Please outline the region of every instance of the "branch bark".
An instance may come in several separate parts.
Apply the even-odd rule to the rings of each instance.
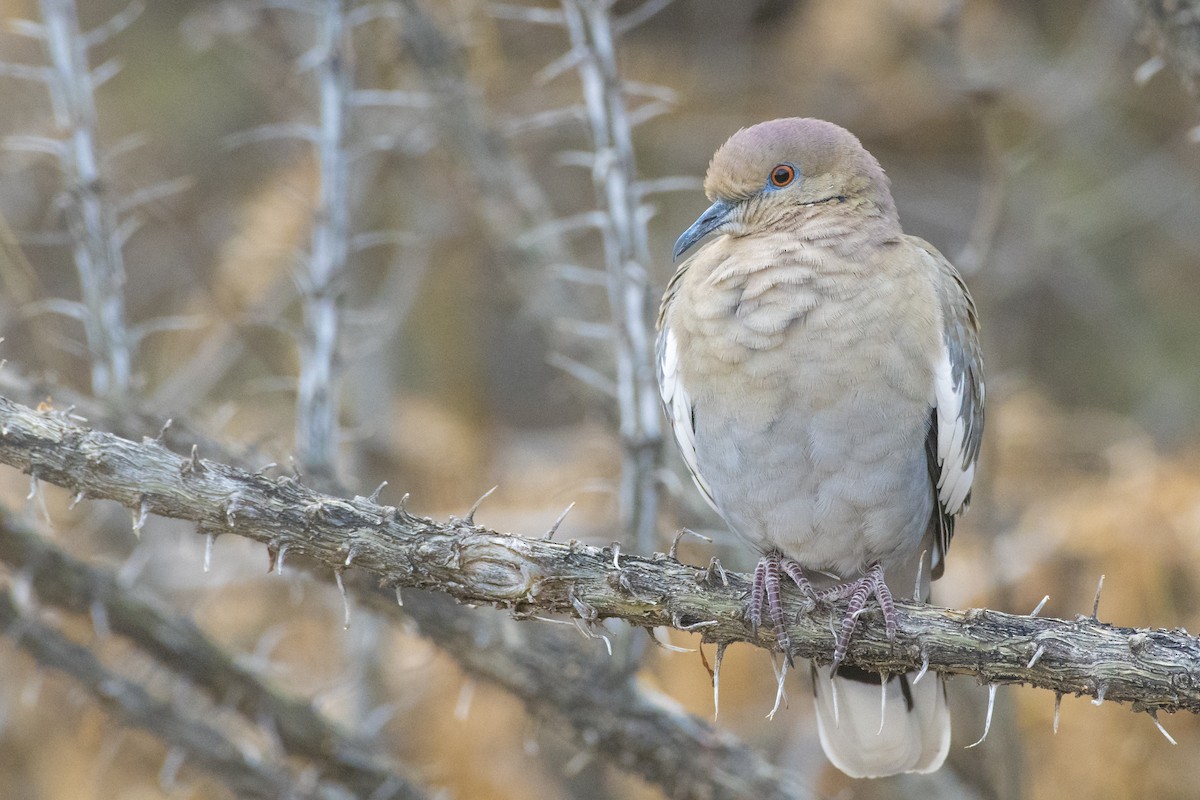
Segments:
[[[443,524],[359,497],[348,500],[312,491],[291,477],[273,478],[213,462],[179,457],[151,438],[139,443],[80,427],[60,413],[33,410],[0,397],[0,462],[89,497],[115,500],[131,510],[194,521],[202,535],[232,533],[263,542],[274,554],[304,555],[339,573],[352,565],[375,575],[381,585],[440,591],[461,602],[504,607],[516,615],[567,614],[586,627],[611,617],[644,627],[667,626],[700,632],[705,640],[722,645],[743,641],[766,649],[775,646],[771,630],[752,630],[742,613],[745,576],[700,570],[659,554],[650,558],[622,555],[609,549],[496,533],[453,517]],[[1200,641],[1180,630],[1122,628],[1082,616],[1069,620],[1023,616],[984,609],[954,610],[901,602],[897,637],[889,642],[875,613],[864,618],[846,660],[864,669],[892,673],[927,667],[942,673],[972,675],[988,683],[1025,683],[1052,691],[1132,703],[1138,711],[1200,711]],[[844,604],[821,605],[808,614],[794,592],[786,597],[795,655],[826,661],[833,655],[829,623],[844,613]]]
[[[592,0],[563,0],[562,9],[573,53],[579,53],[576,67],[581,83],[594,150],[593,181],[603,223],[601,228],[616,371],[616,401],[622,450],[622,464],[619,496],[620,518],[627,540],[643,550],[653,545],[657,520],[659,473],[662,461],[661,407],[654,363],[653,308],[647,266],[650,262],[646,221],[635,186],[636,169],[632,140],[632,128],[617,68],[609,3]]]
[[[74,0],[41,0],[41,10],[46,32],[44,40],[52,65],[50,88],[56,117],[69,139],[60,163],[65,175],[68,222],[85,310],[83,321],[92,370],[92,388],[96,395],[118,402],[127,397],[133,370],[130,337],[125,322],[124,292],[125,274],[117,210],[105,192],[96,140],[97,120],[94,92],[97,85],[90,67],[87,40],[81,34]]]

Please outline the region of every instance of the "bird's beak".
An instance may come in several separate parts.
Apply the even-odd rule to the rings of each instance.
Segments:
[[[734,205],[724,200],[717,200],[677,239],[673,251],[673,260],[677,260],[680,256],[705,236],[720,227],[728,221],[734,209]]]

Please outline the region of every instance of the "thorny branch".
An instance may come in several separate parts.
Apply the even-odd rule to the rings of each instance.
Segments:
[[[631,543],[644,550],[654,545],[657,519],[658,475],[661,464],[661,416],[654,364],[648,265],[650,261],[645,217],[635,186],[636,170],[632,140],[632,128],[617,68],[609,4],[595,0],[564,0],[562,8],[582,87],[594,150],[593,180],[599,204],[603,210],[601,227],[616,366],[616,399],[623,453],[620,494],[621,523]]]
[[[745,642],[769,649],[774,643],[771,630],[753,631],[742,615],[746,578],[682,564],[668,557],[614,556],[612,549],[499,534],[454,518],[443,524],[359,497],[349,500],[313,492],[290,477],[272,478],[208,461],[176,455],[152,439],[139,443],[81,427],[51,411],[38,412],[0,397],[0,462],[89,497],[114,500],[136,512],[193,520],[202,534],[234,533],[266,544],[271,551],[307,556],[337,572],[351,564],[374,575],[382,585],[440,591],[461,602],[506,607],[516,615],[563,614],[578,618],[585,630],[601,619],[618,618],[639,626],[668,626],[700,632],[704,640],[721,644]],[[898,635],[889,643],[875,614],[865,617],[846,660],[864,669],[891,673],[926,667],[944,673],[972,675],[990,683],[1025,683],[1052,691],[1131,703],[1138,711],[1200,711],[1200,641],[1183,631],[1121,628],[1084,616],[1069,620],[1016,615],[983,609],[952,610],[900,602]],[[790,592],[784,607],[795,619],[789,630],[796,655],[828,661],[833,653],[829,622],[844,612],[844,604],[822,605],[807,614],[800,599]]]
[[[83,321],[92,369],[92,389],[98,396],[119,400],[128,393],[132,373],[130,336],[125,323],[124,291],[125,273],[116,206],[105,192],[96,142],[97,116],[94,94],[97,82],[89,64],[88,39],[80,33],[74,0],[42,0],[41,8],[45,31],[44,42],[52,64],[48,83],[58,125],[68,136],[60,162],[67,182],[65,197],[75,263],[80,279],[84,309]]]
[[[122,587],[110,571],[81,563],[21,523],[8,512],[0,509],[0,559],[16,573],[27,578],[40,600],[78,614],[103,615],[107,629],[130,639],[134,644],[208,694],[216,704],[233,706],[254,725],[267,720],[287,754],[302,757],[317,765],[323,780],[337,781],[360,797],[418,799],[425,796],[399,775],[397,766],[380,760],[369,742],[351,738],[305,701],[283,696],[214,643],[191,620],[174,616],[139,589]],[[151,730],[167,738],[160,727]]]
[[[300,344],[300,370],[297,389],[296,440],[299,457],[306,470],[326,480],[336,475],[340,371],[337,350],[341,325],[341,298],[344,291],[349,255],[348,183],[349,150],[347,146],[348,104],[353,87],[353,63],[342,0],[324,0],[318,23],[318,104],[320,116],[316,146],[320,173],[318,204],[314,219],[311,250],[302,284],[304,328]]]
[[[715,728],[641,686],[600,647],[590,647],[566,626],[521,624],[482,610],[467,611],[442,594],[405,592],[403,609],[398,607],[393,591],[381,591],[367,573],[344,575],[344,585],[364,605],[393,619],[400,615],[416,623],[420,632],[451,654],[468,673],[491,682],[523,700],[534,717],[566,733],[582,754],[594,754],[661,786],[669,797],[680,799],[729,800],[751,796],[765,800],[797,800],[808,796],[795,782],[730,733]],[[119,412],[47,383],[24,378],[9,364],[0,374],[0,395],[16,396],[36,403],[51,395],[61,402],[76,403],[76,411],[96,424],[138,439],[141,432],[161,427],[161,423],[125,408]],[[216,455],[224,462],[246,463],[246,458],[223,449],[219,443],[199,436],[184,422],[164,427],[157,439],[177,451],[190,452],[196,440],[202,452]]]

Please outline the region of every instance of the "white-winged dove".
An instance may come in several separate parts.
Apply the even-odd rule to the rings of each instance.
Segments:
[[[941,575],[955,520],[969,500],[983,427],[985,389],[974,304],[956,269],[930,244],[902,232],[883,169],[850,132],[823,120],[792,118],[762,123],[735,133],[712,157],[704,188],[712,204],[675,244],[676,259],[709,233],[719,235],[682,264],[670,282],[660,308],[658,354],[661,395],[680,451],[700,491],[731,529],[761,553],[749,600],[749,619],[758,625],[765,605],[781,650],[790,651],[780,599],[781,572],[813,599],[850,598],[850,613],[841,621],[830,675],[813,673],[820,738],[828,758],[849,776],[864,777],[937,770],[948,752],[950,729],[944,685],[936,675],[917,682],[913,674],[882,677],[842,663],[856,618],[871,596],[879,601],[889,633],[895,634],[893,591],[928,593],[929,582]]]

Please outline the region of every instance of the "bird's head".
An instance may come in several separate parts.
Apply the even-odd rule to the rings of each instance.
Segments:
[[[830,122],[808,118],[788,118],[764,122],[738,131],[713,155],[703,187],[712,204],[677,241],[672,255],[677,258],[707,234],[716,232],[738,236],[771,230],[794,223],[802,210],[838,205],[868,217],[895,225],[896,216],[887,178],[877,161],[850,132]]]

